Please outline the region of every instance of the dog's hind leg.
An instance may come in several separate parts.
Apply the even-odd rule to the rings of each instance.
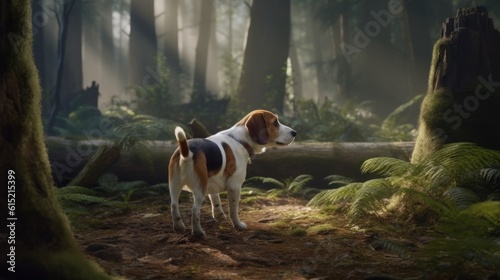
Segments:
[[[217,221],[219,221],[219,219],[226,219],[226,216],[224,212],[222,207],[219,193],[215,194],[209,194],[209,198],[212,206],[212,214],[213,218]]]
[[[177,176],[172,176],[175,178],[169,178],[169,189],[171,201],[171,214],[173,222],[173,227],[175,231],[181,232],[185,231],[186,228],[182,220],[182,218],[179,209],[179,197],[182,190],[182,188],[180,180]]]
[[[199,236],[203,238],[205,237],[205,233],[201,227],[200,218],[200,212],[201,208],[204,198],[205,195],[200,191],[193,191],[193,199],[194,201],[192,211],[192,235],[195,236]]]

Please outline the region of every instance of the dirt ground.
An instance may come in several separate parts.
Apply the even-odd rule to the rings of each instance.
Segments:
[[[211,218],[208,198],[203,205],[202,225],[207,235],[206,240],[192,239],[189,232],[175,233],[172,227],[167,195],[130,202],[126,207],[99,206],[90,210],[90,214],[72,220],[76,238],[83,250],[109,273],[128,279],[329,279],[393,279],[418,277],[421,273],[408,259],[395,253],[376,247],[377,234],[349,224],[347,219],[341,214],[327,214],[306,206],[307,201],[293,198],[257,198],[240,204],[240,219],[248,224],[248,229],[244,231],[235,230],[227,219],[218,223]],[[191,202],[186,198],[180,204],[185,225],[190,229],[190,212]],[[419,246],[422,240],[400,236],[393,231],[390,237],[405,242],[411,247]]]

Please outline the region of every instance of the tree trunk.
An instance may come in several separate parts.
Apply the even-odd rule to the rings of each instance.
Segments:
[[[290,12],[290,0],[254,0],[252,5],[250,17],[251,17],[244,57],[243,65],[239,83],[240,92],[238,101],[242,110],[246,111],[261,108],[275,109],[283,113],[285,90],[287,61],[290,41],[290,29],[291,25]]]
[[[93,263],[82,254],[75,241],[68,222],[57,201],[44,140],[40,106],[41,91],[37,74],[32,55],[31,12],[30,0],[0,1],[0,101],[0,148],[0,176],[5,183],[5,190],[0,199],[2,205],[10,209],[2,211],[2,219],[8,226],[1,231],[8,234],[8,243],[5,247],[7,253],[3,253],[1,259],[2,278],[9,279],[70,279],[77,276],[81,279],[110,279]],[[14,36],[15,42],[10,40]]]
[[[101,106],[104,104],[109,104],[112,96],[122,91],[122,87],[125,83],[121,84],[115,75],[120,75],[119,69],[117,66],[116,52],[117,48],[114,47],[113,28],[113,1],[100,1],[95,3],[100,7],[100,28],[99,39],[101,48],[100,49],[100,53],[98,54],[99,74],[97,81],[100,83],[102,95],[99,99]]]
[[[366,177],[360,173],[360,166],[366,160],[373,157],[386,156],[409,160],[414,144],[409,142],[395,143],[347,143],[309,142],[307,143],[293,143],[289,146],[269,149],[264,153],[256,156],[248,167],[248,176],[266,176],[276,178],[283,178],[294,177],[301,174],[310,174],[320,182],[325,176],[336,174],[361,179]],[[122,151],[119,159],[107,172],[115,173],[122,181],[143,180],[151,184],[167,182],[168,161],[177,147],[177,144],[165,141],[156,141],[147,145],[151,151],[152,165],[147,165],[137,161],[137,156],[133,153]],[[50,159],[56,180],[62,186],[67,184],[88,162],[92,155],[78,155],[74,154],[78,147],[87,147],[92,146],[94,151],[99,147],[111,143],[107,141],[100,140],[86,141],[75,141],[52,137],[46,139]],[[72,158],[80,156],[80,160],[77,165],[67,157],[72,152]],[[206,136],[206,129],[202,131],[202,136]]]
[[[224,97],[220,94],[219,77],[219,57],[218,44],[216,36],[217,30],[216,23],[217,25],[217,20],[211,20],[210,35],[208,52],[207,65],[207,76],[206,89],[208,94],[213,97],[219,98]],[[216,9],[215,5],[212,5],[212,18],[217,18]]]
[[[207,95],[207,71],[208,55],[212,22],[212,19],[214,0],[204,0],[201,4],[201,12],[197,46],[196,49],[194,74],[193,93],[191,98],[191,102],[200,106],[206,102],[208,98]]]
[[[328,96],[328,80],[325,69],[324,65],[323,52],[324,47],[322,42],[322,38],[325,35],[322,30],[321,25],[316,16],[318,7],[320,8],[321,6],[309,4],[309,15],[307,18],[307,26],[308,30],[307,33],[310,41],[312,45],[313,53],[313,63],[317,79],[316,80],[316,86],[318,101],[323,102]]]
[[[82,0],[74,0],[74,5],[68,18],[66,44],[65,50],[64,69],[62,73],[61,96],[61,112],[70,113],[70,103],[74,98],[76,93],[83,89],[82,45]],[[63,1],[64,5],[70,5],[67,1]]]
[[[113,145],[106,145],[100,146],[96,153],[92,157],[89,161],[73,180],[67,186],[80,186],[89,188],[95,185],[98,180],[108,169],[108,168],[118,160],[120,154],[121,148],[117,143]]]
[[[53,129],[56,123],[56,119],[60,112],[64,110],[63,108],[62,101],[64,95],[63,93],[63,71],[65,67],[66,63],[66,58],[67,38],[69,26],[69,18],[72,11],[77,1],[73,0],[63,4],[61,9],[62,13],[59,20],[59,24],[57,58],[57,65],[56,82],[54,96],[52,97],[50,118],[47,126],[47,130],[49,134],[53,132]]]
[[[181,92],[180,87],[180,78],[181,70],[179,52],[179,29],[178,22],[179,0],[165,0],[165,13],[164,17],[165,21],[165,29],[163,49],[163,54],[166,58],[167,67],[170,71],[170,78],[169,83],[170,91],[176,101],[180,101],[182,99],[180,95]]]
[[[41,115],[45,116],[49,114],[47,110],[50,106],[50,100],[48,100],[49,94],[45,93],[48,91],[49,87],[47,82],[47,78],[45,66],[45,43],[44,32],[46,21],[48,21],[47,16],[43,11],[42,2],[32,0],[32,4],[33,10],[32,9],[33,31],[33,48],[34,54],[35,64],[38,70],[40,79],[40,83],[42,90],[42,109],[44,110]]]
[[[426,92],[426,88],[428,76],[428,65],[430,64],[432,55],[432,44],[430,36],[430,27],[429,14],[426,10],[428,7],[428,3],[421,1],[415,1],[407,0],[403,2],[406,22],[405,35],[408,47],[407,49],[410,59],[408,74],[410,75],[410,97]]]
[[[302,85],[302,80],[301,68],[299,58],[295,44],[291,43],[293,44],[290,44],[290,59],[292,71],[292,76],[293,90],[294,99],[293,101],[295,105],[298,100],[304,100],[304,95]]]
[[[83,66],[83,82],[82,87],[77,91],[81,92],[84,85],[90,84],[94,81],[102,82],[104,79],[100,78],[105,74],[101,70],[101,57],[98,55],[102,52],[103,48],[100,43],[100,36],[103,32],[98,23],[98,14],[92,14],[87,16],[88,17],[83,23],[82,29],[83,31],[83,57],[86,62]],[[94,2],[92,3],[87,3],[89,9],[99,9],[99,3]],[[70,106],[70,112],[72,110],[74,106]],[[76,96],[72,99],[76,98]]]
[[[494,29],[493,23],[484,7],[478,7],[467,9],[459,9],[456,18],[448,18],[443,25],[441,38],[435,43],[429,79],[429,86],[427,94],[421,106],[419,134],[416,141],[416,145],[412,158],[412,162],[417,162],[427,155],[437,150],[447,143],[462,142],[472,142],[489,149],[500,150],[500,127],[496,125],[500,118],[500,96],[499,92],[500,84],[500,54],[498,50],[500,43],[500,33]]]
[[[157,54],[157,41],[155,25],[154,2],[155,1],[131,0],[130,17],[130,29],[131,27],[129,46],[129,85],[133,85],[141,87],[141,89],[146,89],[149,85],[154,83],[154,75],[151,73],[157,69],[157,64],[155,58]]]

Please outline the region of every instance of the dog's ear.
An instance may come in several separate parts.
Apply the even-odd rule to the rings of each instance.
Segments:
[[[259,143],[257,144],[263,145],[267,144],[269,141],[270,136],[268,130],[266,121],[263,113],[255,113],[249,117],[245,124],[250,136],[254,142]]]

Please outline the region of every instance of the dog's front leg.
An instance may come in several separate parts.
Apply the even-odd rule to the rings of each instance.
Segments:
[[[238,212],[241,188],[241,183],[237,182],[239,183],[234,183],[229,185],[227,190],[229,206],[230,218],[232,223],[235,228],[240,229],[246,229],[247,225],[243,222],[240,221],[238,214]]]
[[[209,194],[209,198],[212,206],[212,214],[213,218],[217,221],[219,221],[219,219],[226,219],[226,216],[224,212],[222,207],[219,193],[215,194]]]

